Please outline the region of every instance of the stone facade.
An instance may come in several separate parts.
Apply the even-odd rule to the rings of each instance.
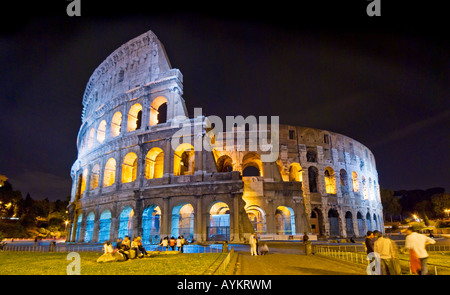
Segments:
[[[161,237],[181,234],[200,242],[223,240],[245,243],[252,232],[283,239],[309,232],[322,236],[363,236],[368,229],[383,229],[382,213],[375,159],[367,148],[351,138],[324,130],[284,125],[279,126],[279,156],[276,162],[261,162],[262,151],[249,151],[236,144],[231,150],[221,151],[194,150],[194,146],[184,143],[172,149],[171,141],[179,134],[181,122],[189,121],[192,126],[184,136],[194,141],[209,135],[205,117],[188,119],[183,93],[183,76],[178,69],[172,68],[161,43],[153,33],[149,31],[131,40],[112,53],[94,72],[87,85],[83,100],[82,124],[77,137],[78,157],[70,170],[73,181],[67,241],[98,242],[115,239],[124,235],[142,236],[145,243],[153,243]],[[235,131],[233,135],[244,136],[247,147],[252,137],[248,131]]]

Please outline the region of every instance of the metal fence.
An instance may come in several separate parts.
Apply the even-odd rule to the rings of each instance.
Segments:
[[[20,245],[8,244],[2,247],[1,251],[29,252],[60,252],[64,253],[75,252],[103,252],[103,245],[74,245],[61,243],[54,246],[48,245],[33,246],[31,245]],[[186,245],[182,248],[184,253],[222,253],[222,244],[204,245],[206,246],[194,244],[192,245]],[[172,250],[172,248],[167,248],[156,245],[149,245],[144,247],[148,251],[178,251],[178,249]]]
[[[370,262],[367,258],[367,254],[363,245],[351,246],[328,246],[314,245],[314,253],[320,255],[329,257],[366,266]],[[450,266],[437,265],[428,263],[429,271],[437,275],[438,273],[450,274]],[[445,252],[450,251],[450,245],[427,245],[427,251],[432,252]],[[409,270],[409,259],[399,259],[408,266],[406,266]]]

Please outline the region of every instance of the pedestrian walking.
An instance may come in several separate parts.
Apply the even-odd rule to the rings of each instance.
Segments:
[[[378,231],[375,232],[377,239],[374,244],[374,251],[380,255],[380,259],[381,275],[401,275],[401,270],[399,260],[398,249],[394,241],[386,237],[383,237],[382,233]]]
[[[415,270],[421,275],[427,275],[428,271],[427,266],[427,262],[428,254],[425,248],[427,244],[435,244],[436,242],[435,240],[422,234],[415,232],[412,227],[409,227],[406,232],[407,236],[405,242],[405,248],[410,250],[410,263],[413,267],[414,263],[414,253],[420,261],[420,269]],[[411,255],[411,250],[415,252]]]

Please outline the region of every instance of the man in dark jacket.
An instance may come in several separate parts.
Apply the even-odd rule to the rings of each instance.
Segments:
[[[367,254],[374,252],[374,235],[372,231],[368,231],[366,235],[365,243],[367,251]]]

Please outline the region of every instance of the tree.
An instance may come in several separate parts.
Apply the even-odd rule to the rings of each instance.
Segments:
[[[448,193],[438,193],[440,194],[436,194],[431,197],[431,201],[433,209],[437,216],[444,217],[446,217],[446,213],[443,211],[446,209],[450,209],[450,194]]]
[[[433,217],[434,216],[434,212],[432,208],[432,204],[431,201],[427,200],[423,200],[423,201],[416,203],[415,207],[414,208],[419,215],[421,216],[424,221],[426,226],[430,225],[429,224],[429,217]]]
[[[20,211],[18,206],[22,198],[22,195],[20,191],[14,190],[12,184],[7,181],[5,181],[3,186],[0,189],[0,215],[6,217],[14,217]]]
[[[383,206],[383,210],[385,217],[386,220],[389,215],[392,223],[392,221],[393,216],[395,216],[400,215],[401,211],[401,206],[398,200],[394,195],[394,191],[387,189],[382,188],[380,191],[381,201]]]

